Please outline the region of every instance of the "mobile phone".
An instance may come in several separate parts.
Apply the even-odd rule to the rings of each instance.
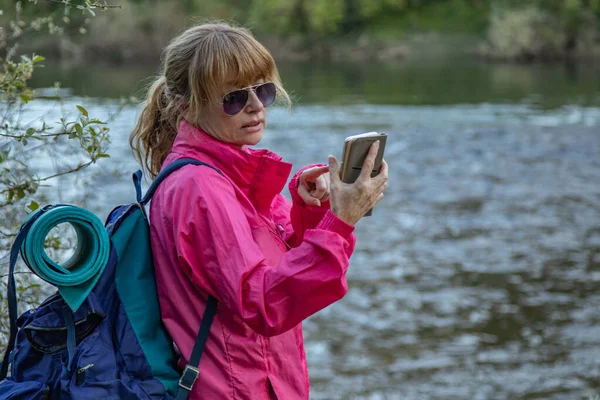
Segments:
[[[341,178],[344,183],[352,183],[356,181],[362,170],[363,165],[371,145],[376,141],[380,141],[378,152],[375,159],[374,168],[371,173],[371,177],[378,175],[381,169],[387,136],[387,133],[371,132],[350,136],[345,139],[342,157],[341,170]],[[373,213],[370,209],[364,216],[369,216]]]

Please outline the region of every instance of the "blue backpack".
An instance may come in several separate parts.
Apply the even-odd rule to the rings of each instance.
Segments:
[[[210,295],[194,348],[188,364],[182,372],[177,366],[178,358],[171,339],[161,321],[150,242],[149,225],[145,207],[161,182],[171,173],[188,164],[208,166],[220,173],[215,167],[193,159],[182,159],[172,163],[159,174],[143,198],[141,187],[142,172],[138,171],[133,177],[137,196],[137,202],[117,207],[108,216],[105,227],[109,240],[108,261],[103,265],[89,294],[82,298],[74,312],[64,296],[57,292],[45,300],[38,308],[25,312],[17,319],[16,288],[14,278],[14,268],[20,252],[28,267],[36,273],[24,251],[31,228],[40,217],[54,209],[80,211],[77,207],[66,205],[51,205],[42,208],[28,218],[22,226],[11,249],[8,288],[8,300],[10,324],[10,337],[0,369],[0,399],[143,399],[147,400],[172,399],[185,400],[198,376],[198,366],[217,306],[217,300]],[[58,266],[44,254],[42,258],[50,267],[50,273],[70,273]]]

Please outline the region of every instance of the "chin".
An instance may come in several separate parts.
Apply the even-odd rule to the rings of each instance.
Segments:
[[[249,135],[249,137],[244,138],[244,144],[249,146],[253,146],[259,144],[262,139],[263,135],[263,131],[262,131],[251,135]]]

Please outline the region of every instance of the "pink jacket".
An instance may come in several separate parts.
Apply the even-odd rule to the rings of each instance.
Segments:
[[[289,183],[293,206],[280,194],[291,171],[291,164],[281,161],[281,157],[266,150],[240,149],[213,138],[183,121],[171,152],[165,161],[165,165],[179,158],[190,157],[209,163],[222,171],[226,177],[205,166],[184,166],[163,182],[154,196],[150,206],[151,234],[162,319],[182,355],[181,366],[187,362],[197,335],[209,292],[220,301],[199,367],[200,375],[188,399],[309,399],[309,385],[301,321],[343,297],[347,290],[346,273],[355,241],[352,228],[330,212],[328,201],[320,207],[306,206],[297,193],[299,172]]]

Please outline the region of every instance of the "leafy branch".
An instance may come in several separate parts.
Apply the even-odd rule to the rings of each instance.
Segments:
[[[79,116],[75,121],[67,121],[64,117],[60,118],[60,129],[54,133],[51,128],[44,120],[39,127],[30,126],[23,130],[20,121],[15,121],[5,116],[0,127],[0,148],[0,164],[7,164],[0,172],[0,196],[5,196],[0,203],[0,208],[11,205],[27,196],[31,196],[36,193],[41,183],[57,177],[75,173],[93,164],[99,159],[109,157],[106,151],[106,146],[110,143],[109,132],[105,122],[95,118],[90,118],[88,111],[81,105],[77,105]],[[33,140],[40,142],[42,147],[47,146],[61,138],[65,137],[76,142],[88,161],[82,162],[75,166],[45,177],[39,177],[29,171],[24,155],[33,149],[29,146],[29,142]],[[0,77],[0,94],[5,102],[6,111],[17,106],[23,106],[35,99],[35,92],[27,87],[27,82],[31,77],[36,66],[43,61],[43,57],[35,55],[31,57],[21,56],[21,62],[6,61],[4,73]]]
[[[78,4],[73,2],[69,0],[43,0],[51,3],[59,4],[63,5],[67,7],[74,7],[78,9],[85,10],[92,10],[98,8],[103,11],[113,8],[117,8],[121,9],[123,7],[120,5],[110,5],[105,2],[107,1],[91,1],[87,0],[82,4]],[[37,0],[29,0],[32,2],[37,3]],[[96,15],[93,12],[92,15]]]
[[[110,140],[108,122],[118,114],[127,103],[123,102],[115,114],[105,119],[93,117],[83,105],[74,105],[75,114],[69,114],[62,108],[47,115],[35,117],[40,107],[44,109],[47,105],[29,83],[37,68],[44,67],[44,56],[36,55],[18,55],[18,45],[21,40],[26,41],[33,34],[48,26],[48,34],[60,36],[69,31],[63,28],[69,23],[69,10],[74,9],[93,16],[97,10],[105,11],[114,8],[121,8],[121,5],[109,5],[106,1],[84,0],[78,2],[66,0],[42,0],[62,5],[62,18],[57,18],[57,11],[26,21],[22,9],[22,1],[16,1],[12,21],[0,27],[0,50],[5,51],[0,61],[0,271],[6,272],[9,251],[19,226],[27,214],[39,209],[40,204],[48,203],[45,192],[40,188],[51,186],[57,178],[67,175],[75,176],[84,169],[104,158],[109,157],[107,150]],[[17,285],[19,293],[25,295],[20,299],[31,305],[38,303],[44,294],[36,277],[28,271],[17,271]],[[45,248],[51,258],[55,259],[74,247],[69,232],[61,232],[62,223],[58,231],[52,230],[45,239]],[[0,290],[0,338],[6,333],[8,326],[2,290]],[[53,161],[61,160],[61,164],[54,167],[54,171],[41,169],[43,160]],[[64,105],[62,98],[57,94],[57,100]],[[39,0],[29,0],[29,3],[37,4]],[[46,121],[50,118],[57,121],[50,123]]]

